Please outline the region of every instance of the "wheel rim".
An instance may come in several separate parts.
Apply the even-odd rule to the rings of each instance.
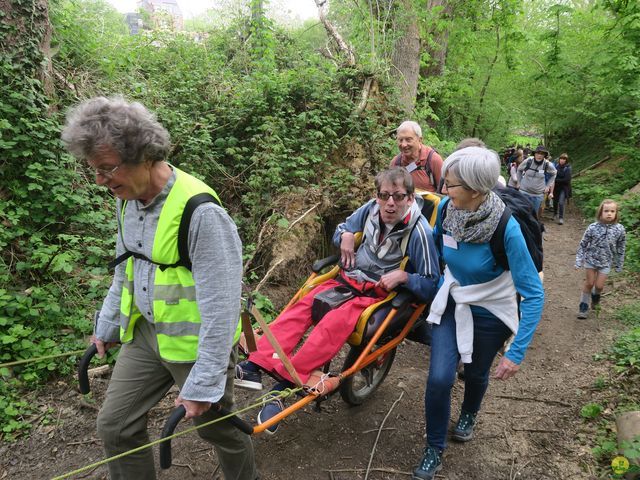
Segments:
[[[352,376],[352,391],[354,395],[359,398],[364,398],[371,394],[379,385],[387,374],[390,364],[393,361],[394,349],[381,355],[373,362]]]

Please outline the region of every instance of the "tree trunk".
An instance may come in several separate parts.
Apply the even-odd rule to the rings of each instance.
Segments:
[[[496,48],[494,57],[491,62],[487,75],[487,77],[481,91],[480,96],[478,108],[478,114],[476,118],[471,136],[476,137],[479,126],[481,121],[482,115],[482,109],[487,89],[489,84],[492,77],[492,73],[499,56],[500,44],[500,32],[499,27],[500,26],[496,25]]]
[[[53,94],[52,69],[50,58],[50,46],[52,30],[48,15],[48,0],[34,0],[30,2],[17,2],[10,0],[0,0],[0,11],[4,13],[2,23],[13,27],[10,35],[4,34],[0,37],[0,51],[19,60],[24,60],[24,55],[32,51],[31,43],[34,39],[39,46],[39,50],[45,58],[45,62],[33,60],[31,66],[33,70],[27,73],[31,78],[35,78],[41,81],[45,93],[50,99]],[[23,61],[18,62],[24,66]]]
[[[420,68],[420,55],[421,41],[417,15],[414,9],[412,0],[400,0],[396,22],[396,29],[402,32],[396,41],[391,61],[392,67],[391,75],[397,90],[401,107],[405,116],[411,116],[415,106]]]
[[[440,29],[434,26],[428,29],[427,34],[431,37],[431,41],[426,45],[425,49],[429,56],[429,61],[420,69],[420,77],[425,78],[443,75],[448,51],[449,28]],[[452,4],[447,0],[428,0],[427,7],[430,11],[438,7],[442,7],[438,18],[449,18],[452,14]]]

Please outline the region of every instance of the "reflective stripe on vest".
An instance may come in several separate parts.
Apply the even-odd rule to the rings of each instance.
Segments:
[[[163,269],[156,266],[155,273],[153,306],[154,322],[160,356],[166,361],[179,363],[196,361],[197,356],[201,318],[196,301],[194,280],[190,270],[182,266]],[[215,192],[201,181],[173,167],[176,175],[176,180],[162,208],[153,244],[151,260],[157,264],[171,265],[179,260],[178,243],[178,231],[182,213],[187,202],[193,195],[206,192],[218,198]],[[133,266],[134,258],[130,257],[127,261],[121,297],[121,326],[120,333],[122,344],[132,341],[136,321],[142,317],[134,302],[134,283]],[[234,335],[234,342],[238,341],[241,331],[240,321]],[[123,207],[121,225],[124,226],[124,212],[126,207]]]

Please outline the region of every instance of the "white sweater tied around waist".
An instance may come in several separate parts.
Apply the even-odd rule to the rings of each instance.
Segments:
[[[443,282],[431,305],[427,322],[439,325],[446,308],[450,294],[456,304],[454,316],[456,324],[456,336],[459,354],[463,363],[471,363],[473,348],[473,318],[470,305],[481,306],[497,317],[516,335],[518,329],[519,317],[515,286],[510,271],[505,271],[496,278],[488,282],[465,286],[461,286],[446,266]]]

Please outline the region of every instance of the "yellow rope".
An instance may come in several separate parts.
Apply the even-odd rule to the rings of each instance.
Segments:
[[[67,356],[78,355],[84,353],[86,349],[81,349],[83,350],[79,350],[58,354],[45,356],[32,358],[0,364],[0,368],[10,367],[18,365],[37,362],[39,361],[53,359]]]
[[[97,467],[129,455],[143,450],[185,434],[190,433],[196,430],[213,424],[222,421],[260,406],[264,405],[264,399],[268,397],[272,399],[277,398],[286,398],[303,389],[296,388],[294,389],[286,389],[282,391],[273,392],[269,392],[259,397],[257,402],[246,407],[219,418],[187,429],[164,438],[153,441],[149,443],[91,464],[78,469],[53,478],[52,480],[61,480]]]

